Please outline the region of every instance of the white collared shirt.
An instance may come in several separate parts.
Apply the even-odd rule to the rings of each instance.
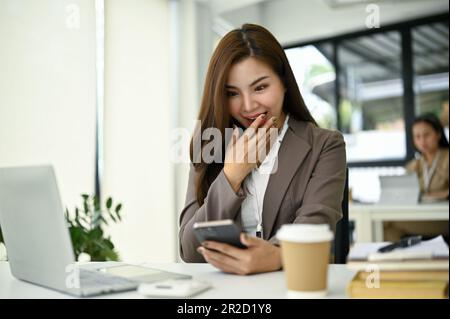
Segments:
[[[241,219],[244,232],[250,235],[256,236],[257,228],[262,232],[261,228],[262,224],[263,203],[266,190],[271,173],[274,169],[274,165],[278,157],[278,153],[281,143],[288,128],[288,124],[289,114],[287,114],[281,131],[266,157],[259,167],[254,168],[250,174],[244,179],[243,187],[246,191],[246,197],[241,205]]]

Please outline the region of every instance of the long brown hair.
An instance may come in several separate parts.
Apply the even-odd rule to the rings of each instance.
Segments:
[[[244,24],[241,28],[230,31],[219,42],[211,58],[206,76],[198,119],[201,126],[196,130],[190,144],[190,158],[197,172],[196,184],[197,202],[202,205],[210,186],[222,169],[225,152],[225,128],[231,128],[233,124],[240,125],[231,116],[228,109],[225,85],[232,65],[249,57],[254,57],[270,66],[279,77],[286,89],[283,106],[283,112],[300,121],[307,121],[317,125],[307,108],[301,95],[285,53],[281,45],[268,30],[258,25],[250,24]],[[206,129],[213,127],[219,129],[222,137],[222,162],[204,163],[201,154],[194,154],[193,144],[194,139]],[[208,141],[201,141],[200,152]]]

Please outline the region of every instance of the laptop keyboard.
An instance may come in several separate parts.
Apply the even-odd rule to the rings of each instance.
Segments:
[[[104,292],[110,292],[130,290],[137,288],[139,284],[137,282],[121,277],[111,275],[107,274],[94,270],[80,269],[80,284],[82,292],[87,295],[92,294]]]

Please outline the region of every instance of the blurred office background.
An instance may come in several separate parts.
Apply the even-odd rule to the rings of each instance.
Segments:
[[[349,180],[353,201],[375,202],[379,195],[378,175],[383,174],[402,174],[405,162],[414,157],[410,131],[413,117],[424,112],[432,112],[441,117],[448,129],[448,7],[448,0],[393,0],[377,1],[335,0],[0,0],[0,166],[54,164],[64,205],[70,208],[80,204],[80,194],[99,192],[123,203],[123,221],[108,228],[122,259],[130,262],[137,261],[168,262],[178,260],[178,215],[183,206],[187,182],[188,163],[172,163],[173,130],[180,127],[193,131],[208,62],[217,41],[227,32],[247,22],[260,24],[268,28],[284,46],[302,93],[311,111],[322,127],[340,130],[345,135],[350,176]],[[378,14],[380,25],[368,25],[369,17]]]

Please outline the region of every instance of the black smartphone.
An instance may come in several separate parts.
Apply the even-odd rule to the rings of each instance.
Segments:
[[[247,248],[240,242],[240,233],[242,232],[240,229],[232,220],[228,219],[229,220],[223,220],[203,222],[199,222],[195,223],[193,227],[196,237],[200,243],[207,240],[220,242],[229,244],[235,246],[239,248]]]

